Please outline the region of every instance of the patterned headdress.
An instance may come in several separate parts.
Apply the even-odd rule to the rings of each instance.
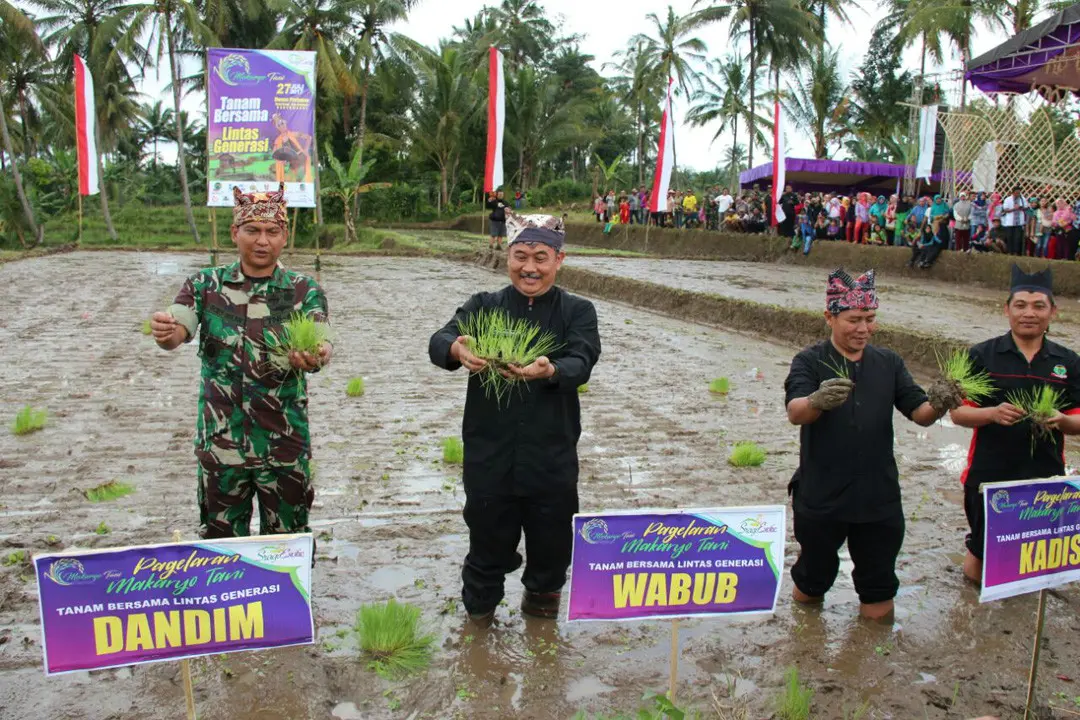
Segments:
[[[833,315],[837,315],[846,310],[875,310],[879,307],[875,287],[875,272],[872,268],[856,279],[842,269],[838,268],[829,275],[826,293],[826,310]]]
[[[277,191],[265,192],[243,193],[239,187],[234,187],[233,225],[237,227],[252,222],[266,222],[277,223],[285,227],[287,223],[285,192],[284,182]]]
[[[549,246],[556,251],[561,251],[565,240],[565,227],[562,219],[554,216],[541,214],[522,215],[506,212],[506,223],[509,246],[519,242],[528,243],[541,243]]]

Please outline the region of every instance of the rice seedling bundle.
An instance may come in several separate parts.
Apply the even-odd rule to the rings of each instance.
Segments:
[[[801,682],[797,668],[789,667],[785,673],[785,683],[783,691],[777,700],[777,711],[776,716],[781,720],[808,720],[814,691]]]
[[[354,629],[357,633],[361,650],[369,660],[368,666],[382,677],[392,679],[405,677],[426,668],[430,662],[435,635],[422,633],[420,626],[420,610],[416,606],[399,603],[392,599],[385,603],[367,604],[359,609]]]
[[[347,397],[358,397],[364,395],[365,389],[364,380],[360,377],[349,379],[346,390]]]
[[[443,463],[455,463],[459,464],[463,462],[463,444],[460,438],[456,437],[449,437],[444,439],[443,444]]]
[[[958,350],[944,358],[938,357],[939,368],[942,375],[964,399],[979,404],[991,397],[995,389],[994,384],[989,374],[984,371],[977,371],[969,354],[963,350]]]
[[[711,381],[709,387],[709,391],[714,394],[727,395],[730,390],[730,380],[726,377],[720,377]]]
[[[27,405],[18,411],[11,426],[12,432],[16,435],[25,435],[41,429],[46,425],[47,417],[47,412],[44,410],[37,410]]]
[[[150,320],[144,320],[142,324],[141,329],[142,334],[147,335],[152,335],[152,330]]]
[[[553,333],[542,331],[538,325],[524,318],[512,318],[505,310],[497,309],[482,309],[459,323],[459,334],[469,337],[468,346],[473,355],[486,361],[486,366],[479,372],[481,383],[487,396],[500,404],[521,381],[515,376],[506,377],[503,373],[512,366],[525,367],[536,361],[539,357],[548,355],[560,347]]]
[[[850,371],[846,359],[843,358],[838,361],[821,360],[820,363],[834,374],[835,378],[850,380]]]
[[[302,313],[295,313],[283,325],[280,334],[272,337],[267,341],[271,354],[271,361],[279,368],[283,370],[293,370],[288,357],[291,352],[301,352],[313,354],[317,354],[321,345],[329,339],[330,333],[329,325],[324,322],[318,321]]]
[[[580,394],[585,394],[589,392],[589,387],[587,383],[578,386],[577,391]]]
[[[746,441],[736,443],[728,460],[729,464],[735,467],[754,467],[762,465],[766,458],[766,454],[764,450],[754,442]]]
[[[134,492],[135,488],[132,485],[114,480],[90,489],[84,492],[85,497],[91,502],[104,502],[114,500],[128,495]]]
[[[1023,411],[1032,424],[1031,451],[1033,456],[1035,450],[1036,440],[1040,437],[1047,439],[1052,438],[1052,430],[1045,425],[1046,421],[1065,408],[1066,404],[1063,393],[1046,383],[1035,388],[1010,391],[1006,396],[1006,401]]]

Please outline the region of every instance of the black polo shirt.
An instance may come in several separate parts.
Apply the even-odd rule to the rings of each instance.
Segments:
[[[1062,393],[1066,414],[1080,413],[1080,355],[1045,338],[1041,348],[1030,363],[1017,346],[1011,332],[973,346],[969,352],[976,368],[988,372],[994,381],[995,391],[982,405],[988,408],[1006,402],[1006,395],[1015,390],[1024,390],[1044,384],[1052,385]],[[1020,422],[1010,427],[993,423],[974,430],[968,457],[968,464],[960,480],[974,489],[985,482],[991,482],[1052,477],[1064,474],[1064,435],[1059,431],[1053,431],[1050,438],[1038,433],[1032,446],[1032,426],[1030,422]]]
[[[859,363],[847,361],[827,340],[807,348],[795,356],[785,383],[786,403],[814,393],[823,381],[837,377],[829,365],[846,365],[855,386],[848,400],[838,408],[823,413],[817,421],[800,427],[800,464],[792,479],[793,503],[796,512],[846,522],[875,522],[902,513],[898,472],[893,451],[894,434],[893,427],[894,407],[908,417],[927,400],[926,394],[914,381],[901,358],[893,351],[868,344]]]

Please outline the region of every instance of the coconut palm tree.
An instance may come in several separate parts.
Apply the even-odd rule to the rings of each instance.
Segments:
[[[646,15],[646,21],[652,25],[652,34],[638,34],[631,38],[631,44],[639,44],[647,62],[653,66],[662,81],[666,82],[667,78],[673,78],[678,89],[684,96],[689,96],[698,85],[698,74],[691,63],[704,63],[707,47],[703,41],[691,35],[696,28],[690,21],[693,16],[678,16],[669,4],[667,14],[662,21],[654,12]]]
[[[746,151],[746,147],[741,144],[733,142],[724,152],[723,161],[723,166],[721,170],[724,175],[730,178],[730,187],[737,190],[739,186],[738,175],[747,165],[746,161],[747,157]]]
[[[764,58],[774,56],[774,65],[779,67],[781,58],[786,65],[792,54],[785,49],[802,47],[807,54],[816,43],[803,41],[808,35],[819,36],[816,18],[802,8],[793,0],[727,0],[720,2],[709,0],[697,0],[694,5],[695,11],[686,21],[689,26],[695,28],[730,19],[732,35],[737,39],[746,38],[749,42],[749,65],[750,107],[757,107],[757,85],[759,69]],[[748,162],[753,165],[757,121],[751,113],[748,143]]]
[[[926,61],[928,56],[936,63],[943,63],[945,55],[942,39],[945,29],[940,16],[931,11],[936,0],[887,0],[885,5],[887,12],[875,29],[875,33],[885,37],[891,37],[898,51],[903,51],[917,42],[921,42],[920,78],[925,76]]]
[[[730,56],[710,63],[708,72],[703,74],[702,87],[693,97],[693,102],[687,116],[688,123],[695,126],[704,126],[714,122],[719,122],[713,141],[730,128],[732,132],[732,146],[739,146],[739,121],[747,128],[756,128],[757,142],[766,143],[766,137],[761,128],[769,128],[773,123],[760,114],[760,108],[751,108],[747,100],[749,89],[749,79],[744,65],[737,57]]]
[[[433,161],[439,171],[440,187],[440,208],[448,206],[464,140],[464,130],[474,122],[483,106],[480,95],[471,75],[464,66],[464,56],[454,45],[443,45],[438,52],[430,50],[420,57],[417,68],[420,81],[420,89],[413,115],[415,123],[414,143],[423,154]]]
[[[503,0],[497,8],[488,8],[486,12],[496,28],[489,38],[489,43],[503,50],[511,64],[516,68],[526,62],[537,64],[542,63],[548,50],[552,46],[556,28],[548,18],[542,4],[536,0]]]
[[[536,180],[533,170],[538,169],[537,163],[570,147],[580,138],[582,127],[581,116],[585,110],[581,99],[564,92],[557,77],[524,64],[507,77],[506,129],[511,145],[518,149],[519,187],[524,190],[534,186]]]
[[[117,40],[117,51],[121,56],[136,54],[141,39],[146,38],[151,56],[160,60],[165,53],[168,57],[169,73],[175,116],[181,112],[181,82],[178,47],[187,41],[202,46],[218,45],[219,41],[201,19],[197,7],[188,0],[151,0],[147,2],[137,2],[127,5],[111,19],[107,32],[111,30],[111,22],[126,24],[125,33]],[[194,217],[187,174],[185,140],[183,134],[183,123],[174,123],[178,153],[178,167],[187,220],[196,243],[201,243],[197,225]]]
[[[664,88],[659,68],[653,64],[646,50],[648,43],[642,39],[631,43],[627,50],[614,53],[619,62],[605,64],[604,68],[613,68],[617,74],[611,79],[617,95],[628,106],[632,108],[637,137],[636,158],[639,184],[644,184],[646,141],[649,114],[659,106]]]
[[[161,139],[169,140],[174,114],[172,109],[163,107],[163,102],[159,100],[152,105],[148,104],[143,104],[140,109],[140,123],[143,141],[153,143],[152,165],[156,168],[159,159],[158,142]]]
[[[808,68],[800,73],[794,85],[789,84],[787,92],[781,95],[781,101],[797,127],[810,135],[813,141],[815,158],[828,158],[828,144],[835,143],[839,146],[850,131],[845,121],[848,108],[848,87],[841,78],[839,69],[837,51],[826,50],[813,58]]]
[[[0,0],[0,84],[6,79],[8,69],[16,54],[30,52],[44,53],[44,47],[37,35],[30,19],[6,0]],[[43,226],[38,225],[26,194],[8,126],[6,109],[0,95],[0,140],[3,152],[8,156],[18,199],[23,211],[27,227],[35,239],[36,244],[41,244],[44,240]]]

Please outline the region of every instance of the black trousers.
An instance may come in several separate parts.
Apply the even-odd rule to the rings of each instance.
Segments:
[[[1013,255],[1023,255],[1024,245],[1024,226],[1016,226],[1014,227],[1008,227],[1004,228],[1005,234],[1005,240],[1008,254]]]
[[[899,581],[895,572],[896,561],[904,540],[905,522],[902,510],[885,520],[866,523],[850,523],[806,515],[797,511],[794,514],[794,535],[800,546],[800,554],[791,571],[792,580],[801,592],[813,597],[823,597],[832,586],[839,572],[839,551],[846,540],[854,566],[852,577],[861,603],[868,604],[883,602],[894,598],[899,588]]]
[[[521,581],[527,591],[538,593],[558,592],[564,586],[571,559],[573,534],[572,517],[578,510],[578,496],[575,484],[562,491],[525,496],[466,490],[464,518],[469,530],[469,551],[462,570],[462,599],[467,612],[479,615],[494,610],[504,596],[505,575],[518,569],[523,562],[518,548],[523,531],[525,538],[526,567]]]
[[[985,523],[985,511],[984,500],[980,488],[981,484],[970,480],[964,485],[964,507],[970,530],[965,539],[966,548],[975,557],[981,561],[984,557]]]

